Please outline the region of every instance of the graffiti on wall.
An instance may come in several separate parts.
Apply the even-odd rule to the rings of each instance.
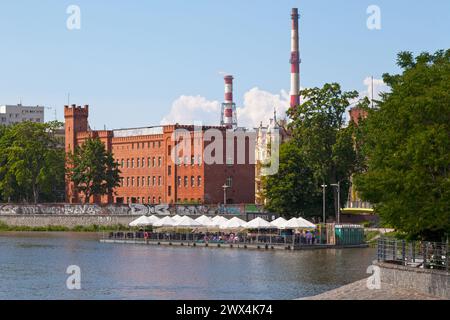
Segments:
[[[240,215],[246,214],[246,210],[245,205],[227,205],[225,209],[221,206],[209,205],[174,205],[162,204],[158,205],[140,204],[111,204],[107,205],[87,204],[41,204],[33,205],[11,204],[0,204],[0,215],[172,215],[176,214],[181,215],[215,215],[219,214]],[[263,211],[262,206],[259,210]]]

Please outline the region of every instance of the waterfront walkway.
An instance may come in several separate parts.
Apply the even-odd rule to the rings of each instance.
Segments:
[[[442,298],[428,295],[403,288],[399,288],[389,284],[383,283],[381,285],[381,289],[374,289],[372,290],[367,288],[367,279],[364,279],[319,295],[300,299],[298,300],[442,300]]]

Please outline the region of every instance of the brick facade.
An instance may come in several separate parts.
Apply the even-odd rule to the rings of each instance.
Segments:
[[[255,199],[254,184],[255,175],[254,162],[254,136],[250,133],[245,135],[245,163],[241,164],[237,163],[238,155],[234,150],[234,163],[230,163],[230,154],[225,151],[227,142],[234,141],[234,147],[237,148],[236,134],[221,126],[196,128],[194,126],[168,125],[157,127],[99,131],[93,131],[89,129],[88,120],[89,106],[79,107],[73,105],[65,107],[66,152],[71,153],[77,145],[81,145],[88,137],[98,137],[113,154],[120,167],[122,181],[121,186],[116,189],[114,194],[90,200],[96,203],[142,203],[146,204],[171,203],[187,203],[217,204],[223,203],[224,197],[223,185],[228,182],[231,186],[227,191],[227,203],[254,203]],[[66,185],[66,195],[68,203],[77,203],[83,200],[76,191],[72,183],[68,181]],[[221,159],[221,163],[205,163],[203,157],[210,154]],[[212,148],[212,143],[223,146],[223,152],[217,151],[209,152]],[[174,139],[174,132],[183,131],[183,138]],[[191,138],[191,146],[189,151],[188,144],[183,144],[183,139]],[[176,153],[181,163],[175,163]],[[209,139],[213,130],[215,140]],[[175,153],[175,148],[183,149],[182,144],[186,151],[180,150]]]

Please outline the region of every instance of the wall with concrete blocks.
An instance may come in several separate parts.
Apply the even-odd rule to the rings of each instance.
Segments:
[[[161,217],[169,215],[188,215],[195,218],[201,215],[207,215],[212,216],[223,213],[223,208],[217,206],[195,205],[143,205],[139,204],[121,205],[101,205],[89,204],[85,205],[69,204],[14,205],[12,204],[0,205],[0,221],[11,226],[27,226],[31,227],[62,226],[71,228],[77,226],[89,226],[93,225],[108,226],[121,224],[126,225],[141,215],[157,215]],[[252,219],[259,216],[267,220],[273,220],[276,216],[261,212],[254,212],[250,213],[246,212],[245,205],[235,205],[233,206],[227,206],[227,214],[223,215],[228,218],[237,217],[244,219]]]
[[[450,273],[443,271],[416,268],[392,264],[381,262],[376,263],[380,268],[381,283],[387,283],[398,287],[412,290],[426,294],[444,298],[446,299],[450,299]]]

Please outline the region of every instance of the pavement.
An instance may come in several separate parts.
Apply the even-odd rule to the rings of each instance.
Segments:
[[[402,288],[399,288],[389,284],[381,283],[381,289],[369,289],[367,286],[367,278],[344,286],[315,296],[299,299],[300,300],[443,300],[442,298],[425,294]]]

